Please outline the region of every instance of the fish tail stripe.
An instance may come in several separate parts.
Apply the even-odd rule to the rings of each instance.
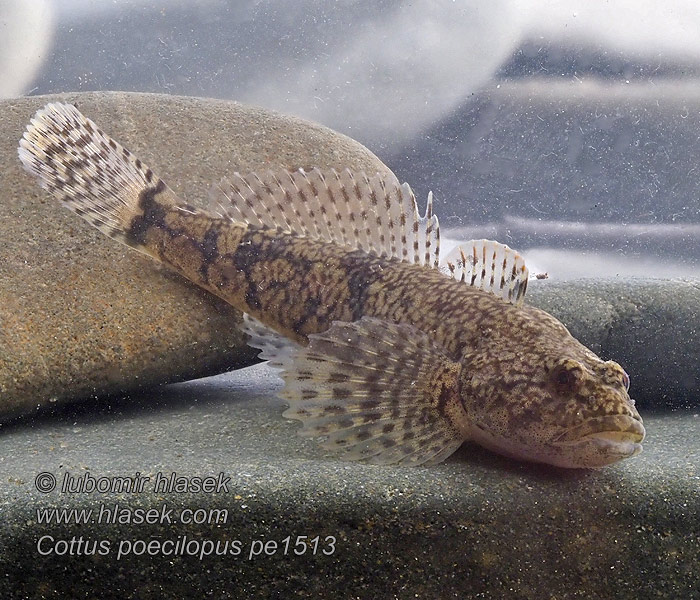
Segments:
[[[387,240],[386,234],[388,230],[386,221],[389,207],[387,203],[388,201],[388,195],[385,181],[377,175],[376,178],[379,185],[378,188],[377,196],[384,199],[384,206],[378,201],[371,206],[376,216],[376,234],[374,247],[382,253],[386,254]]]
[[[369,216],[370,207],[366,202],[364,203],[360,203],[360,214],[364,227],[365,247],[368,252],[374,247],[373,238],[373,232],[375,231],[371,224]],[[370,200],[370,205],[374,202],[376,205],[376,194],[372,187],[370,179],[368,178],[366,174],[362,173],[363,182],[366,190],[367,196]]]
[[[269,172],[280,187],[284,195],[284,203],[294,207],[295,221],[300,227],[300,234],[309,237],[318,237],[319,224],[314,218],[315,212],[319,208],[312,202],[313,197],[306,194],[297,184],[292,173],[286,171],[277,173],[275,172]],[[299,202],[294,202],[294,198],[298,198]]]
[[[284,222],[284,231],[294,230],[298,222],[295,218],[294,212],[298,210],[293,203],[285,202],[286,196],[284,189],[279,186],[279,181],[273,172],[267,172],[264,183],[257,175],[253,175],[258,184],[264,187],[265,193],[273,200],[275,208],[280,215]]]
[[[435,248],[433,254],[433,258],[432,267],[435,269],[439,269],[440,255],[440,230],[439,223],[437,215],[433,215],[432,219],[434,223],[433,228],[434,226],[433,238],[435,242]]]
[[[402,187],[396,187],[394,192],[395,200],[391,201],[390,202],[388,217],[388,225],[390,234],[389,238],[390,246],[390,251],[389,256],[394,257],[399,256],[397,241],[396,229],[398,225],[396,217],[399,210],[399,206],[403,203],[403,193],[404,191]]]
[[[256,214],[262,223],[274,229],[281,226],[280,217],[275,215],[273,211],[276,209],[276,212],[280,214],[279,206],[264,184],[254,172],[246,177],[236,173],[236,176],[243,182],[245,187],[252,194],[248,204],[255,215],[256,207],[260,207],[264,209],[262,216]],[[270,202],[264,203],[260,202],[261,197],[271,198]]]
[[[369,192],[369,201],[365,208],[367,216],[367,225],[369,245],[370,248],[383,248],[381,222],[381,218],[377,208],[379,204],[379,197],[378,190],[383,189],[383,181],[376,175],[368,182]],[[374,216],[374,221],[370,218],[370,214]]]
[[[481,258],[480,262],[481,266],[481,289],[485,288],[484,287],[484,283],[486,278],[486,270],[488,266],[487,259],[486,255],[487,251],[486,245],[483,245],[481,249]],[[476,252],[475,255],[476,257]]]
[[[349,200],[347,205],[348,213],[348,218],[351,224],[353,245],[357,248],[367,252],[371,251],[371,247],[363,225],[362,214],[365,212],[363,198],[369,198],[370,194],[367,184],[368,178],[364,172],[358,173],[356,177],[349,171],[347,171],[352,182],[351,193],[348,194]]]
[[[309,210],[305,195],[299,198],[301,202],[297,203],[292,202],[292,197],[288,190],[277,174],[270,172],[270,176],[274,182],[273,189],[277,189],[280,196],[280,203],[284,206],[288,206],[293,215],[290,218],[300,229],[307,237],[309,233],[306,226],[307,219],[302,216],[301,211],[302,207],[307,214]]]
[[[425,228],[425,233],[424,246],[425,250],[424,257],[424,264],[430,265],[432,261],[436,265],[437,255],[433,261],[431,254],[431,249],[433,232],[436,222],[433,218],[432,211],[432,192],[430,192],[428,196],[428,200],[425,213],[423,219],[426,223]]]
[[[177,197],[151,169],[103,132],[89,119],[84,116],[73,105],[53,103],[47,105],[36,113],[20,141],[18,155],[25,169],[38,178],[41,186],[57,198],[68,208],[110,237],[140,249],[139,229],[143,223],[139,219],[149,207],[145,205],[151,202],[169,206],[177,204]]]
[[[340,181],[340,175],[334,171],[332,173],[333,177],[325,179],[327,186],[325,191],[330,201],[330,205],[333,211],[333,222],[334,236],[333,241],[341,245],[352,247],[352,245],[347,243],[345,226],[340,208],[341,204],[339,200],[344,196],[345,191],[343,185]]]
[[[351,217],[354,224],[354,233],[357,243],[357,247],[366,252],[370,250],[371,246],[369,242],[365,218],[366,216],[366,210],[363,205],[362,199],[370,197],[370,192],[367,184],[368,179],[365,173],[360,173],[354,180]]]
[[[355,186],[355,180],[353,174],[348,170],[344,170],[339,173],[340,187],[336,193],[343,201],[339,203],[338,220],[342,235],[341,243],[347,247],[358,248],[357,239],[354,233],[353,212],[350,206],[350,192]]]
[[[229,189],[230,194],[234,194],[245,201],[238,203],[232,203],[232,210],[236,211],[241,218],[246,221],[253,224],[258,223],[262,225],[263,221],[262,217],[255,211],[256,204],[250,196],[246,197],[241,190],[241,186],[246,187],[246,183],[238,173],[234,173],[233,180]]]
[[[410,188],[402,193],[402,202],[399,215],[400,233],[401,259],[405,262],[415,262],[415,255],[412,251],[414,245],[413,228],[413,219],[417,212],[417,208],[414,210],[416,203],[415,198]]]
[[[271,172],[270,174],[274,181],[281,191],[283,205],[291,206],[294,214],[294,221],[300,225],[303,235],[308,236],[310,232],[307,228],[307,223],[313,222],[308,218],[312,213],[312,208],[310,208],[308,197],[304,194],[299,194],[299,202],[294,204],[293,200],[294,196],[290,190],[290,186],[296,188],[289,173],[278,173]],[[302,215],[302,209],[307,216]]]
[[[323,219],[317,219],[314,223],[322,223],[325,227],[325,235],[319,231],[320,239],[325,239],[338,242],[339,239],[334,230],[334,227],[325,204],[322,200],[329,194],[327,179],[323,173],[314,169],[311,173],[308,174],[303,171],[298,172],[303,178],[303,182],[312,182],[311,195],[317,207],[318,215],[322,215]],[[332,178],[337,178],[337,173],[333,170],[328,176]],[[300,192],[304,189],[302,185],[297,187]],[[318,183],[313,185],[314,181]]]
[[[507,257],[504,256],[503,261],[501,267],[501,277],[500,281],[499,286],[502,290],[505,287],[506,283],[505,279],[505,275],[507,267]],[[509,294],[509,296],[509,301],[511,298]]]
[[[462,277],[462,281],[466,281],[466,275],[470,270],[471,272],[470,286],[474,287],[474,285],[478,275],[476,269],[469,269],[467,261],[466,254],[460,250],[461,258]],[[471,265],[475,267],[478,263],[477,251],[476,247],[472,247],[472,254]]]
[[[419,238],[420,228],[418,210],[417,206],[415,203],[412,209],[413,225],[412,229],[413,241],[413,262],[420,265],[420,242]]]
[[[406,222],[406,213],[411,209],[407,206],[410,201],[410,195],[402,193],[401,195],[400,212],[398,216],[400,237],[399,235],[401,253],[400,254],[400,259],[408,263],[408,250],[409,252]]]
[[[282,214],[277,203],[267,187],[254,172],[246,177],[236,173],[237,176],[241,178],[245,185],[252,194],[252,200],[257,200],[254,205],[251,200],[253,211],[255,206],[261,206],[265,208],[265,212],[264,223],[274,224],[279,222],[280,216],[275,217],[272,211]],[[270,197],[271,201],[265,204],[259,203],[259,198],[262,194],[266,197]]]
[[[372,192],[369,179],[365,173],[360,173],[356,180],[356,191],[354,211],[357,220],[358,242],[360,248],[367,252],[371,251],[372,246],[371,239],[371,232],[368,226],[368,211],[367,202],[362,199],[371,197]]]
[[[302,215],[302,211],[308,214],[308,209],[303,197],[299,198],[300,202],[294,202],[288,189],[286,189],[280,177],[280,173],[268,171],[267,174],[271,191],[275,196],[279,205],[284,212],[289,230],[296,230],[304,232],[304,235],[308,235],[307,224],[310,221]]]

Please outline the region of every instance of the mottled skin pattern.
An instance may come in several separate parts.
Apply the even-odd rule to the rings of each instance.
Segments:
[[[128,234],[133,242],[196,283],[291,339],[305,345],[309,334],[327,331],[333,321],[355,321],[365,316],[408,324],[429,335],[435,345],[461,366],[457,391],[465,411],[448,415],[452,425],[483,445],[509,455],[568,466],[600,466],[638,452],[643,430],[640,417],[627,393],[628,377],[617,363],[603,361],[572,337],[561,323],[545,312],[530,306],[516,306],[450,278],[436,270],[279,232],[186,212],[161,203],[158,187],[140,195],[140,214],[133,218]],[[619,450],[610,446],[612,441],[625,442]]]
[[[182,203],[150,169],[70,105],[51,104],[38,111],[20,142],[18,154],[26,169],[61,202],[109,236],[146,253],[300,345],[280,357],[290,409],[284,414],[304,421],[304,435],[326,434],[328,445],[344,448],[346,457],[384,463],[421,464],[443,460],[468,438],[505,455],[568,467],[598,467],[639,453],[645,429],[627,393],[629,379],[617,363],[604,362],[574,339],[557,319],[535,308],[513,304],[430,268],[271,228],[263,228],[209,214]],[[371,208],[378,223],[387,223],[378,236],[405,231],[378,213],[401,205],[370,203],[381,187],[346,205],[344,218],[329,191],[313,218],[306,203],[303,213],[316,220],[336,219],[345,240],[345,228],[358,229]],[[240,197],[249,209],[267,210],[272,190],[263,189],[258,197]],[[306,200],[288,187],[283,208]],[[348,189],[335,187],[335,194],[348,194]]]

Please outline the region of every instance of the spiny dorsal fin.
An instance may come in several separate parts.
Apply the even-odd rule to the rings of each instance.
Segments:
[[[352,323],[336,322],[325,332],[309,335],[309,346],[299,348],[282,358],[284,387],[282,395],[291,405],[283,416],[303,421],[304,426],[300,434],[308,437],[325,436],[324,446],[341,452],[343,458],[381,464],[419,465],[439,463],[454,452],[469,435],[468,419],[459,396],[460,366],[437,349],[428,335],[407,324],[394,324],[376,318],[364,317]]]
[[[274,229],[373,253],[379,256],[395,257],[403,261],[437,268],[439,253],[439,225],[437,217],[432,213],[432,196],[430,194],[425,216],[419,217],[416,199],[408,184],[400,185],[394,176],[377,174],[371,177],[361,172],[322,170],[316,168],[309,172],[280,170],[242,175],[236,172],[230,180],[224,179],[212,193],[210,212],[235,221],[243,221],[255,226]]]
[[[529,272],[521,255],[504,244],[489,240],[482,239],[469,241],[453,249],[441,262],[440,268],[443,273],[476,288],[488,291],[509,302],[518,305],[522,304],[527,287]]]
[[[522,302],[527,285],[528,271],[521,256],[503,244],[487,240],[475,240],[458,247],[440,261],[440,235],[438,218],[433,213],[431,192],[424,217],[420,218],[415,197],[408,184],[399,185],[394,176],[377,174],[371,178],[360,172],[315,169],[309,172],[280,170],[244,175],[235,173],[231,180],[224,179],[212,193],[210,213],[236,221],[342,245],[353,250],[359,249],[380,256],[395,257],[403,261],[439,269],[446,274],[517,305]]]

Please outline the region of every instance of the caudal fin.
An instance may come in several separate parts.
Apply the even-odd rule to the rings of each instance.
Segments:
[[[138,240],[133,236],[131,230],[134,219],[144,213],[144,204],[155,200],[162,206],[177,204],[177,197],[152,170],[102,131],[72,105],[51,103],[39,110],[32,119],[19,144],[18,155],[26,170],[38,178],[41,186],[57,198],[68,208],[110,237],[139,249]]]

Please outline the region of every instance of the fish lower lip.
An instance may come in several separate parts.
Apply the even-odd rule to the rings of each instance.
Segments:
[[[582,439],[598,439],[616,442],[625,442],[634,441],[638,442],[642,439],[641,435],[630,432],[622,431],[601,431],[584,436]]]
[[[577,443],[586,440],[620,444],[633,444],[638,445],[645,438],[645,430],[640,419],[635,418],[625,415],[612,415],[592,418],[564,432],[556,442],[563,444]]]
[[[624,458],[629,458],[642,453],[642,445],[643,435],[636,433],[616,431],[602,431],[590,434],[568,441],[557,442],[557,446],[575,448],[596,447],[596,454],[603,454],[608,457],[613,457],[613,460],[607,460],[605,464]]]
[[[642,446],[641,442],[644,436],[636,435],[632,436],[629,432],[611,432],[607,431],[589,435],[583,438],[578,442],[591,443],[608,454],[614,454],[623,457],[631,457],[639,454],[642,450]]]

